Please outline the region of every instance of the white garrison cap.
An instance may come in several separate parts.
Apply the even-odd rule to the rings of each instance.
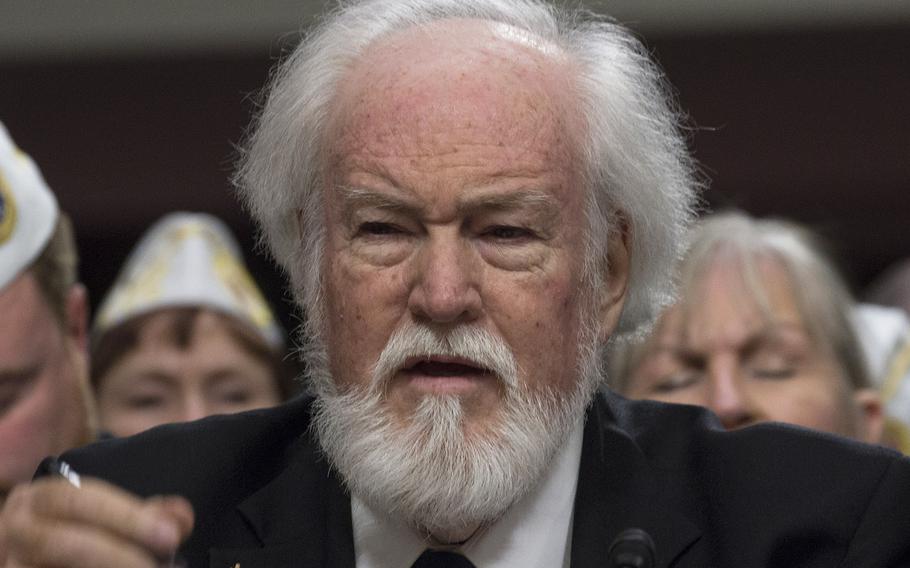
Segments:
[[[901,451],[910,454],[910,321],[905,313],[900,309],[870,304],[858,304],[854,311],[854,324],[861,341],[871,374],[874,386],[878,389],[885,404],[885,411],[890,423],[891,434]]]
[[[283,345],[284,335],[260,291],[244,264],[239,246],[223,222],[209,214],[179,212],[167,215],[149,229],[131,254],[112,288],[102,302],[97,312],[93,331],[96,337],[131,318],[164,308],[194,306],[210,308],[234,317],[252,326],[272,348],[279,348]]]
[[[910,321],[902,309],[862,303],[855,306],[854,311],[854,324],[861,343],[874,384],[878,386],[882,385],[889,370],[890,364],[894,356],[904,344],[910,341]]]
[[[14,144],[4,125],[0,122],[0,291],[10,283],[39,256],[53,233],[59,214],[57,202],[34,162]]]

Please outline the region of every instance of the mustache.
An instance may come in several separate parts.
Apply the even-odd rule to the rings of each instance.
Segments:
[[[391,336],[373,368],[371,375],[370,388],[375,391],[382,392],[396,372],[402,369],[406,363],[417,358],[444,357],[460,359],[474,366],[490,371],[500,379],[508,389],[518,388],[519,369],[513,352],[502,338],[478,327],[463,325],[441,332],[423,324],[416,323],[400,328]]]

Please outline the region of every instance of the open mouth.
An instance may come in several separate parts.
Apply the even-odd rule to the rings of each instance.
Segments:
[[[468,359],[442,356],[423,356],[407,360],[400,370],[400,374],[413,389],[429,394],[443,394],[466,395],[475,391],[479,388],[484,388],[496,374],[492,370]]]
[[[432,356],[407,360],[401,371],[410,375],[441,378],[452,377],[478,377],[492,374],[491,370],[465,359],[449,357]]]

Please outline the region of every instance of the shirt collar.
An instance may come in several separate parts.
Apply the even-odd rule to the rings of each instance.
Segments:
[[[580,419],[535,488],[507,511],[503,518],[467,542],[459,551],[478,567],[489,568],[503,568],[517,566],[533,568],[555,568],[568,567],[571,538],[572,513],[577,483],[583,436],[583,420]],[[382,512],[375,511],[353,494],[351,498],[354,543],[357,568],[381,568],[411,566],[427,546],[425,541],[404,524]]]

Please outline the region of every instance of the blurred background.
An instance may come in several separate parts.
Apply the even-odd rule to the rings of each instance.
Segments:
[[[81,272],[95,302],[101,299],[141,232],[164,213],[175,210],[208,211],[225,219],[242,241],[249,263],[287,327],[292,321],[281,277],[264,255],[253,252],[253,228],[233,196],[229,183],[236,147],[255,107],[255,96],[268,77],[271,66],[295,43],[299,31],[329,3],[318,0],[0,0],[0,116],[19,145],[33,156],[75,223],[83,259]],[[611,14],[635,30],[664,67],[692,124],[691,145],[711,185],[705,200],[710,208],[737,207],[758,215],[781,215],[803,222],[827,235],[855,292],[861,290],[891,262],[910,255],[910,0],[617,0],[587,2],[589,8]]]

